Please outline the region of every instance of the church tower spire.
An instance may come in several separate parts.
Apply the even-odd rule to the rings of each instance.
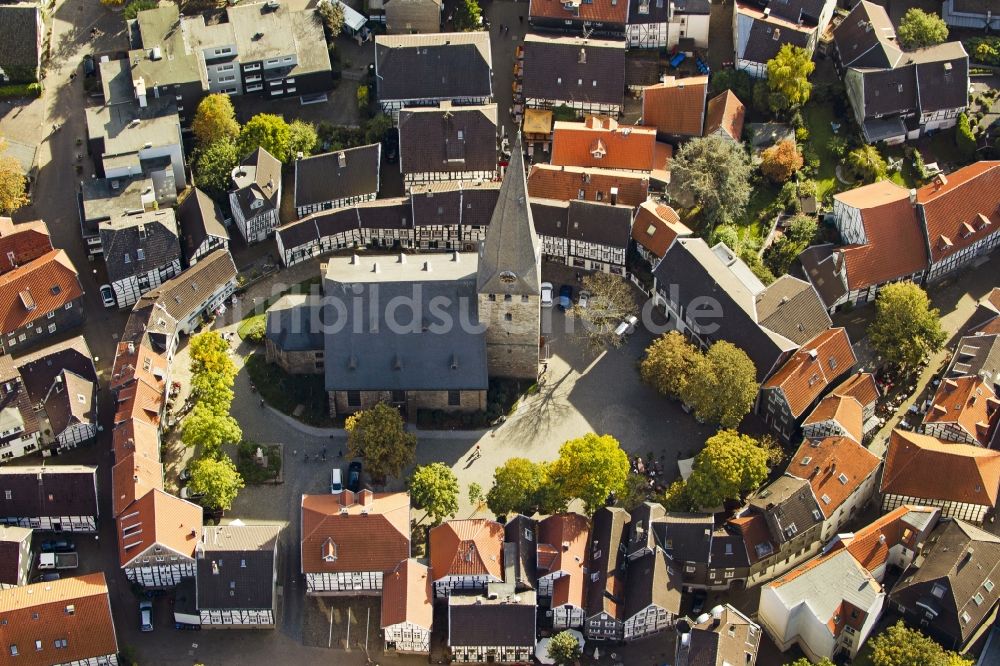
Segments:
[[[502,183],[497,204],[479,251],[477,286],[480,321],[487,325],[486,338],[489,375],[535,381],[537,377],[540,324],[541,253],[539,240],[535,231],[528,197],[521,139],[519,134],[514,143],[511,159]]]

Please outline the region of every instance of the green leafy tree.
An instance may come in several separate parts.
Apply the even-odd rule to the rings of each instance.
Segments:
[[[476,482],[472,482],[468,484],[467,491],[468,502],[473,506],[474,511],[477,511],[485,498],[483,492],[482,486]]]
[[[887,285],[879,291],[876,302],[876,317],[867,330],[870,344],[875,351],[892,364],[906,368],[913,368],[930,354],[939,350],[948,336],[941,326],[938,309],[932,307],[925,291],[912,282],[901,282]]]
[[[438,462],[418,467],[414,471],[409,481],[410,496],[415,507],[426,511],[427,515],[435,526],[441,523],[445,518],[452,518],[457,514],[459,487],[457,479],[453,471],[444,464]]]
[[[312,124],[301,120],[294,120],[289,126],[289,149],[293,157],[297,157],[300,152],[304,156],[310,156],[318,143],[318,137],[316,129]]]
[[[555,513],[565,509],[565,502],[560,501],[557,494],[552,488],[547,464],[534,462],[518,456],[509,459],[494,471],[493,484],[486,496],[486,505],[500,519],[511,513],[519,513],[530,516],[539,511],[543,513]]]
[[[339,36],[343,30],[345,19],[343,7],[339,2],[335,3],[328,0],[323,0],[317,5],[317,10],[321,17],[330,37],[335,38]]]
[[[582,655],[582,649],[578,640],[573,634],[568,631],[563,631],[552,636],[547,649],[547,654],[548,658],[554,660],[557,665],[564,666],[569,666],[575,663]]]
[[[629,469],[628,456],[612,436],[589,433],[582,437],[567,441],[561,446],[558,459],[552,463],[550,473],[555,485],[564,499],[580,498],[584,503],[587,513],[592,514],[604,505],[611,494],[620,495],[624,491]]]
[[[239,492],[245,485],[244,481],[232,460],[227,456],[219,457],[203,457],[191,463],[191,477],[189,483],[189,487],[195,494],[204,494],[200,501],[206,508],[225,511],[230,509]]]
[[[229,344],[218,331],[207,331],[191,337],[189,344],[189,353],[191,360],[191,374],[216,374],[231,384],[238,372],[231,358]]]
[[[871,652],[871,661],[874,666],[971,666],[974,660],[965,658],[953,652],[946,651],[942,646],[918,630],[908,628],[901,620],[870,640]]]
[[[194,176],[198,187],[217,200],[224,198],[230,187],[232,170],[240,163],[240,155],[235,141],[224,139],[215,142],[202,149],[197,150],[194,165]]]
[[[237,443],[242,440],[242,430],[234,418],[227,413],[220,413],[208,405],[197,403],[190,413],[184,418],[181,428],[181,440],[187,447],[199,447],[205,452],[211,455],[218,453],[224,444]]]
[[[369,119],[365,126],[364,138],[366,143],[371,144],[378,143],[382,141],[393,126],[391,116],[383,113],[379,113]]]
[[[691,192],[696,202],[701,206],[704,219],[711,225],[734,223],[742,217],[751,193],[750,181],[752,170],[749,158],[742,145],[725,139],[717,135],[691,139],[678,150],[671,165],[672,187]]]
[[[765,256],[765,263],[774,274],[781,275],[787,273],[800,254],[811,245],[818,232],[818,224],[814,217],[806,215],[799,215],[792,219],[786,231],[768,250]]]
[[[621,495],[617,497],[616,505],[630,512],[649,499],[650,493],[650,480],[645,476],[641,474],[630,472],[627,477],[624,490]]]
[[[229,95],[220,93],[215,93],[207,96],[199,103],[191,126],[198,148],[204,148],[220,140],[235,141],[240,132],[240,127],[235,115],[235,111]]]
[[[726,500],[741,500],[744,495],[760,486],[767,478],[770,466],[781,453],[777,449],[733,430],[723,430],[708,439],[704,447],[695,458],[691,475],[683,486],[683,500],[689,510],[713,508],[720,505]]]
[[[824,657],[814,665],[807,657],[802,657],[786,665],[787,666],[836,666],[830,659]]]
[[[856,177],[870,183],[887,178],[888,170],[888,165],[875,146],[865,145],[850,151],[845,158],[845,164]]]
[[[356,96],[358,109],[363,112],[367,112],[370,100],[369,95],[369,88],[365,85],[361,85],[357,87]]]
[[[947,25],[938,13],[929,13],[917,8],[911,8],[904,15],[897,30],[897,36],[900,42],[904,47],[913,49],[931,46],[943,43],[948,39],[949,30]]]
[[[755,366],[745,352],[727,341],[716,341],[705,355],[696,357],[690,368],[687,379],[682,386],[680,397],[684,403],[692,407],[696,418],[703,422],[718,424],[725,428],[735,428],[751,409],[758,390]]]
[[[27,181],[23,174],[19,163],[15,158],[10,156],[0,155],[0,214],[7,215],[22,207],[28,203],[28,198],[26,192]]]
[[[132,0],[125,8],[122,14],[123,18],[127,21],[132,20],[137,18],[139,12],[157,8],[158,4],[156,0]]]
[[[745,71],[734,68],[723,68],[712,72],[710,80],[710,87],[713,93],[721,93],[728,89],[739,99],[744,102],[750,101],[752,97],[752,89],[753,81],[749,74]]]
[[[955,139],[957,147],[962,156],[969,160],[975,157],[977,146],[976,140],[972,132],[969,120],[967,114],[963,112],[959,116],[955,128]]]
[[[699,350],[687,341],[679,331],[670,331],[656,340],[647,348],[645,356],[640,365],[640,375],[644,381],[652,386],[661,394],[670,397],[678,397],[691,369],[692,365],[701,354]]]
[[[616,327],[625,319],[638,311],[632,287],[623,277],[603,272],[594,272],[583,278],[582,290],[590,293],[586,307],[574,306],[572,310],[575,319],[580,326],[578,333],[586,339],[589,346],[596,351],[602,350],[608,347],[620,347],[624,342],[624,338],[614,334]]]
[[[372,408],[355,413],[346,419],[345,425],[348,435],[348,452],[351,457],[359,457],[364,459],[371,477],[376,483],[383,484],[388,476],[398,477],[406,466],[412,463],[416,448],[416,436],[406,431],[404,422],[398,410],[384,403],[380,403]]]
[[[262,113],[254,116],[241,129],[237,142],[240,157],[244,157],[251,154],[259,147],[265,150],[284,164],[294,158],[294,154],[291,150],[291,132],[288,124],[281,115]]]
[[[461,31],[473,31],[482,29],[482,10],[478,0],[458,0],[454,16],[454,25],[456,30]]]
[[[804,160],[794,141],[790,140],[784,140],[764,150],[761,156],[762,160],[760,167],[761,171],[768,179],[777,184],[783,184],[802,168]]]
[[[784,44],[774,58],[767,63],[767,82],[770,93],[769,105],[774,112],[788,112],[802,107],[809,99],[812,87],[808,79],[816,67],[808,50],[790,44]]]

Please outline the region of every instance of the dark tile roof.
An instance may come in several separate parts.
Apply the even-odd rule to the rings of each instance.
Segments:
[[[757,314],[760,324],[800,345],[805,343],[831,326],[831,320],[817,294],[809,283],[789,275],[783,275],[770,285],[756,299]]]
[[[0,526],[0,584],[14,586],[24,583],[19,579],[22,561],[21,554],[21,547],[26,539],[30,545],[32,533],[30,529],[11,526]],[[30,559],[30,550],[28,556]]]
[[[457,188],[450,188],[439,190],[431,186],[418,185],[412,188],[411,199],[413,226],[417,227],[438,225],[451,226],[457,224],[460,216],[462,200],[462,191]]]
[[[488,33],[484,32],[414,35],[388,35],[376,37],[375,60],[379,101],[437,98],[452,99],[486,97],[492,95],[492,60]]]
[[[0,70],[6,70],[11,78],[20,78],[18,69],[27,67],[30,71],[30,78],[35,79],[40,62],[41,54],[36,41],[44,26],[38,5],[24,3],[20,5],[0,5]]]
[[[473,184],[463,183],[461,222],[462,226],[469,226],[484,227],[489,225],[498,201],[501,183],[495,182]]]
[[[591,545],[588,568],[591,574],[587,581],[586,608],[587,617],[605,612],[619,620],[622,620],[625,574],[624,560],[626,556],[625,549],[628,534],[629,514],[624,509],[616,507],[603,507],[595,513],[591,535]]]
[[[920,109],[922,113],[965,107],[968,103],[969,59],[961,43],[956,41],[943,44],[907,54],[908,59],[915,63]]]
[[[737,533],[731,533],[724,528],[717,528],[713,534],[711,548],[711,560],[710,564],[713,569],[726,568],[750,567],[750,557],[746,547],[746,543],[742,536]]]
[[[755,15],[744,50],[740,57],[751,62],[765,63],[774,58],[784,44],[790,44],[802,48],[806,48],[809,41],[810,33],[780,20],[766,20]],[[777,7],[782,3],[772,2],[771,5]],[[776,39],[775,30],[778,34]]]
[[[809,247],[800,254],[798,258],[806,274],[822,300],[825,307],[830,308],[848,293],[847,288],[840,276],[842,265],[839,255],[834,252],[835,246],[831,244],[823,244]]]
[[[577,102],[622,105],[625,86],[625,43],[602,40],[588,40],[572,37],[546,37],[530,34],[525,37],[523,63],[523,93],[526,98],[552,99]]]
[[[1000,538],[959,520],[942,519],[932,532],[921,553],[919,566],[915,563],[908,568],[890,594],[891,601],[901,604],[912,612],[923,614],[926,609],[933,609],[937,614],[932,623],[933,631],[951,638],[955,644],[946,647],[959,647],[972,637],[1000,598],[1000,588],[996,584],[1000,575]],[[932,592],[936,586],[944,587],[940,597]],[[984,585],[990,580],[989,589]],[[982,601],[977,604],[977,595]],[[969,621],[963,620],[966,613]]]
[[[241,161],[241,169],[236,172],[234,182],[237,203],[245,218],[249,219],[279,206],[278,196],[281,184],[281,162],[263,148],[259,148]],[[255,210],[250,205],[257,200],[263,201],[263,206]]]
[[[664,23],[668,22],[670,11],[670,4],[669,0],[631,0],[628,15],[628,21],[629,25],[643,24]]]
[[[917,84],[915,67],[903,66],[894,69],[866,70],[862,72],[863,84],[864,118],[870,118],[882,115],[911,112],[918,108]]]
[[[674,562],[709,563],[714,520],[711,514],[669,512],[652,525],[656,542]]]
[[[680,612],[682,585],[680,573],[670,568],[666,554],[660,548],[656,549],[629,563],[626,575],[624,619],[630,618],[650,605],[658,606],[676,615]]]
[[[655,536],[651,525],[664,516],[667,512],[661,504],[650,502],[645,502],[632,510],[630,514],[630,526],[627,547],[627,555],[630,557],[643,549],[655,547]]]
[[[323,154],[296,160],[295,171],[294,206],[299,207],[323,203],[346,198],[377,194],[379,187],[379,172],[381,152],[381,143],[367,145]]]
[[[193,188],[177,207],[177,220],[185,256],[190,261],[196,251],[207,238],[215,237],[229,240],[229,235],[223,223],[224,216],[220,207],[206,194],[198,188]]]
[[[497,167],[497,105],[491,104],[486,106],[445,108],[405,109],[400,111],[398,123],[400,140],[399,151],[402,172],[406,174],[415,173],[476,171],[495,171]]]
[[[843,66],[872,67],[893,67],[902,54],[895,43],[896,37],[895,30],[884,7],[866,0],[861,0],[851,12],[833,31],[833,37]]]
[[[628,14],[628,4],[623,0],[593,0],[579,4],[571,8],[567,3],[560,0],[529,0],[529,18],[533,21],[537,19],[546,19],[570,22],[574,22],[578,25],[582,23],[611,24],[624,25]]]
[[[990,334],[988,335],[974,335],[961,338],[955,348],[956,350],[946,374],[951,376],[979,375],[989,384],[1000,385],[1000,334]]]
[[[0,517],[94,516],[98,514],[96,491],[96,467],[73,465],[49,465],[44,467],[8,467],[0,469],[0,490],[11,492],[11,499],[6,499],[5,494],[0,495]]]
[[[569,202],[566,235],[567,239],[599,244],[624,249],[628,247],[631,234],[631,225],[633,210],[631,206],[573,200]]]
[[[541,235],[557,238],[565,238],[569,206],[569,202],[532,198],[530,204],[536,232]]]
[[[237,271],[231,255],[228,250],[219,248],[208,254],[194,266],[143,295],[140,301],[156,303],[165,312],[178,321],[183,321],[199,310],[213,294],[218,292],[229,283],[235,283]]]
[[[96,423],[97,375],[88,346],[82,336],[78,336],[18,359],[16,364],[32,405],[43,404],[45,413],[55,435],[62,433],[72,423]]]
[[[391,199],[383,199],[365,203],[356,207],[359,225],[360,229],[396,229],[413,228],[412,211],[409,198],[395,198]]]
[[[504,527],[504,542],[515,545],[516,559],[514,563],[514,568],[516,580],[514,581],[516,591],[535,589],[537,581],[536,561],[537,537],[537,520],[518,514],[508,520]]]
[[[228,525],[204,528],[201,541],[198,545],[197,572],[197,601],[199,609],[267,609],[273,607],[274,599],[275,552],[281,529],[280,525]]]
[[[534,646],[536,633],[536,610],[534,594],[529,591],[519,594],[520,602],[489,601],[482,597],[467,596],[456,594],[451,595],[448,604],[448,644],[453,647],[476,646]]]
[[[268,309],[265,336],[280,350],[285,352],[304,351],[321,351],[324,347],[324,338],[320,324],[325,321],[322,317],[326,315],[318,300],[305,294],[290,294],[282,297]]]
[[[788,476],[781,476],[750,499],[750,504],[763,512],[772,536],[779,544],[789,541],[797,535],[823,522],[823,514],[814,496],[809,481]]]
[[[150,271],[180,260],[180,248],[175,217],[172,209],[164,209],[118,218],[101,224],[100,234],[105,263],[109,278],[112,282]]]

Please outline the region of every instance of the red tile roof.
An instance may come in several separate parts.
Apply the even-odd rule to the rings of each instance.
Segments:
[[[651,200],[641,203],[632,227],[632,238],[656,257],[662,258],[673,241],[678,237],[686,237],[692,235],[692,231],[681,222],[678,213],[671,207]]]
[[[159,460],[159,443],[158,428],[141,419],[129,419],[113,427],[113,447],[116,461],[120,461],[134,454],[138,456],[157,461]]]
[[[431,568],[433,579],[438,580],[448,576],[467,576],[490,575],[498,579],[503,579],[502,553],[504,533],[503,526],[493,520],[479,519],[447,521],[431,530],[429,540]]]
[[[135,455],[130,455],[119,459],[112,471],[113,515],[117,516],[128,509],[135,500],[139,499],[153,489],[163,490],[163,467],[157,460]]]
[[[728,90],[708,101],[704,133],[706,136],[720,129],[736,141],[741,141],[746,109],[745,105],[729,90]]]
[[[915,550],[918,534],[905,519],[919,513],[929,514],[936,513],[939,508],[904,505],[882,516],[870,524],[860,529],[844,540],[836,542],[834,549],[846,548],[863,567],[873,572],[887,563],[890,549],[897,545],[902,545],[911,550]]]
[[[116,519],[119,541],[120,562],[123,567],[155,544],[184,556],[194,558],[196,545],[201,537],[203,516],[201,507],[160,490],[154,488],[132,504]]]
[[[861,442],[863,438],[863,411],[862,406],[855,397],[843,396],[832,393],[822,399],[818,404],[803,421],[803,427],[810,425],[833,421],[837,423],[857,442]]]
[[[775,552],[776,548],[771,536],[766,517],[762,513],[752,512],[730,519],[728,523],[738,530],[743,537],[751,566]]]
[[[636,207],[648,198],[649,177],[641,174],[615,170],[570,166],[562,166],[543,164],[531,165],[527,179],[528,193],[532,197],[563,201],[570,201],[580,199],[580,190],[584,193],[582,200],[610,202],[612,188],[617,188],[617,203]]]
[[[844,258],[849,290],[856,290],[914,274],[925,269],[928,263],[926,246],[921,225],[914,207],[909,201],[909,191],[889,181],[885,180],[834,195],[834,199],[852,208],[861,209],[861,217],[867,243],[860,245],[849,245],[840,249]]]
[[[762,387],[772,389],[781,389],[793,416],[797,418],[820,396],[833,380],[850,370],[857,360],[846,332],[845,328],[833,328],[824,331],[803,345]]]
[[[697,76],[681,79],[668,77],[666,81],[643,89],[643,124],[650,127],[655,127],[659,133],[671,135],[694,136],[701,136],[706,113],[706,99],[708,83],[708,76]]]
[[[824,517],[829,518],[878,468],[882,460],[852,438],[835,436],[816,440],[805,440],[792,457],[786,473],[809,481]]]
[[[1000,403],[990,385],[979,376],[975,375],[945,379],[940,383],[933,399],[932,406],[928,409],[923,421],[924,425],[935,424],[953,424],[961,429],[983,446],[988,446],[991,435],[1000,418]]]
[[[160,415],[163,408],[164,398],[162,389],[148,384],[143,381],[137,381],[119,391],[114,423],[117,424],[133,418],[137,418],[145,421],[149,424],[158,427],[160,422]]]
[[[615,119],[604,116],[587,116],[583,122],[556,121],[554,125],[551,160],[552,165],[595,167],[607,169],[623,169],[639,171],[667,170],[667,163],[656,164],[656,132],[653,128],[630,126],[620,127]],[[668,162],[672,155],[672,151],[664,157]]]
[[[399,563],[392,573],[384,575],[381,608],[381,625],[383,629],[400,623],[410,623],[428,630],[432,629],[433,611],[433,588],[429,568],[412,559],[408,559]]]
[[[83,295],[77,272],[64,250],[51,250],[38,259],[0,276],[0,332],[4,333],[16,330],[28,323],[45,317],[47,313],[60,308]]]
[[[53,249],[48,231],[44,221],[38,220],[16,224],[8,217],[0,217],[0,274],[6,273],[14,269],[42,256]],[[10,261],[13,254],[13,262]]]
[[[589,2],[579,2],[574,8],[570,9],[565,0],[530,0],[529,7],[529,18],[543,18],[592,22],[626,24],[629,3],[624,0],[593,0]]]
[[[585,564],[588,548],[590,524],[586,517],[573,513],[565,513],[550,516],[538,523],[538,540],[539,550],[544,545],[548,545],[554,555],[545,562],[544,571],[548,573],[563,571],[566,575],[557,580],[552,599],[552,606],[568,604],[579,607],[583,607],[585,599],[586,579]],[[539,559],[539,569],[543,567]]]
[[[875,404],[880,394],[877,384],[872,373],[855,373],[849,377],[832,390],[832,394],[840,396],[847,396],[855,398],[863,407],[869,407]]]
[[[892,433],[886,454],[880,493],[995,507],[1000,486],[1000,452],[971,445],[944,442],[936,438],[896,429]]]
[[[302,515],[301,569],[303,573],[350,572],[379,571],[386,573],[393,571],[399,562],[410,557],[410,501],[408,492],[376,493],[366,490],[356,494],[346,490],[338,495],[303,495],[301,505]]]
[[[7,589],[0,591],[0,643],[6,663],[15,665],[48,666],[52,664],[85,662],[109,655],[117,655],[118,649],[105,576],[102,572]],[[11,646],[16,646],[18,657],[11,657]],[[63,647],[55,648],[56,641],[66,641]],[[36,649],[36,640],[42,647]]]
[[[166,358],[144,345],[130,342],[120,342],[117,347],[113,367],[111,381],[111,388],[116,389],[137,379],[143,381],[152,386],[157,386],[162,388],[168,365]]]
[[[922,208],[932,255],[932,262],[936,263],[1000,231],[1000,161],[980,161],[949,174],[936,177],[933,181],[917,190],[917,202]]]

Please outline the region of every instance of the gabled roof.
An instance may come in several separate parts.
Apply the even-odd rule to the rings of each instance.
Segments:
[[[423,107],[402,109],[399,114],[399,155],[402,174],[477,171],[497,171],[497,104],[454,107],[444,103],[441,108]]]
[[[617,170],[571,166],[560,166],[545,164],[532,164],[527,177],[528,192],[531,197],[565,201],[580,199],[588,201],[610,202],[612,198],[612,189],[617,189],[617,203],[636,207],[648,198],[649,176]]]
[[[129,419],[124,422],[115,425],[112,433],[114,456],[116,461],[123,460],[133,454],[157,461],[159,460],[159,432],[157,427],[139,419]]]
[[[809,283],[791,275],[786,274],[778,278],[755,297],[755,305],[758,321],[761,325],[799,345],[808,346],[814,338],[818,339],[831,325],[831,320],[815,291]]]
[[[809,481],[791,476],[786,473],[759,491],[749,499],[749,504],[764,514],[772,541],[780,544],[793,540],[795,536],[823,523],[823,515]]]
[[[790,460],[786,473],[808,481],[825,517],[830,518],[865,482],[879,467],[881,460],[858,442],[848,437],[831,436],[820,439],[805,439]]]
[[[810,246],[799,255],[798,259],[810,282],[816,290],[827,309],[833,307],[849,292],[846,283],[846,279],[842,274],[844,262],[842,253],[831,243],[824,243]]]
[[[529,7],[529,19],[555,19],[567,22],[593,23],[604,24],[625,24],[628,13],[628,2],[624,0],[595,0],[591,2],[570,2],[566,0],[530,0]]]
[[[45,29],[39,5],[25,3],[0,6],[0,71],[6,69],[7,73],[12,79],[23,77],[20,69],[27,68],[28,77],[33,81],[37,74],[42,54],[38,46],[41,34]]]
[[[407,559],[400,562],[392,572],[384,575],[381,606],[381,625],[383,629],[398,624],[409,623],[430,631],[433,623],[433,587],[429,568],[413,559]]]
[[[701,136],[706,116],[706,100],[708,85],[708,76],[696,76],[678,79],[670,76],[662,82],[643,89],[642,98],[643,125],[655,127],[660,134],[687,136]]]
[[[537,581],[537,521],[520,513],[509,518],[504,526],[505,559],[507,554],[506,547],[511,544],[514,548],[514,562],[504,561],[505,570],[509,572],[513,565],[515,581],[505,580],[506,585],[513,583],[516,591],[535,589]]]
[[[137,500],[153,489],[163,490],[163,466],[157,459],[144,456],[140,454],[132,454],[118,459],[112,470],[112,507],[114,516],[118,516],[128,509]]]
[[[842,535],[832,544],[830,553],[842,548],[847,549],[858,562],[874,575],[880,568],[889,563],[891,549],[899,545],[912,552],[916,552],[923,541],[921,536],[930,531],[940,514],[940,508],[904,505],[882,516],[871,523],[855,532]]]
[[[13,588],[0,591],[0,642],[4,647],[5,656],[10,654],[10,646],[16,646],[20,656],[7,662],[31,666],[49,666],[54,663],[97,662],[98,658],[117,655],[118,648],[106,581],[104,573],[99,572]],[[65,645],[57,650],[54,646],[57,641],[65,641]],[[41,651],[35,648],[36,641],[42,645]]]
[[[536,629],[537,609],[535,592],[527,591],[514,596],[492,599],[482,596],[453,594],[448,597],[448,620],[447,643],[450,647],[479,646],[522,646],[534,649],[536,641]]]
[[[540,242],[535,231],[528,199],[521,139],[519,135],[512,146],[512,155],[502,183],[497,203],[490,221],[485,240],[480,246],[476,289],[478,293],[511,294],[531,295],[539,293],[541,278]],[[511,272],[514,279],[509,280]]]
[[[968,324],[970,333],[980,333],[985,335],[1000,334],[1000,287],[995,287],[978,302],[976,312],[970,319]]]
[[[927,250],[920,221],[906,189],[886,180],[834,195],[834,201],[860,210],[866,243],[862,245],[849,245],[840,249],[843,255],[849,290],[856,290],[908,276],[927,268]]]
[[[430,530],[429,540],[431,571],[434,580],[439,580],[448,576],[477,576],[488,575],[499,579],[503,579],[503,566],[502,557],[504,533],[503,526],[494,521],[483,519],[468,519],[447,521]]]
[[[230,524],[223,526],[206,526],[198,546],[197,571],[197,606],[200,610],[209,609],[271,609],[274,604],[274,584],[276,573],[276,548],[282,526],[262,524]]]
[[[381,154],[381,143],[367,145],[320,154],[295,160],[294,207],[299,207],[320,204],[347,198],[360,197],[377,194],[379,187],[379,173]]]
[[[178,321],[184,321],[201,310],[212,296],[218,294],[229,283],[236,284],[237,270],[231,255],[227,249],[217,248],[197,262],[197,264],[140,297],[140,303],[144,301],[158,304],[165,312]]]
[[[703,513],[690,513],[668,512],[652,525],[657,545],[665,551],[671,561],[679,563],[686,562],[708,564],[710,559],[712,536],[714,528],[714,521],[711,514]]]
[[[116,425],[124,421],[134,418],[140,419],[153,426],[159,426],[164,402],[164,396],[160,387],[149,384],[144,381],[136,381],[117,392],[117,402],[114,420]]]
[[[794,418],[799,418],[831,384],[834,380],[848,372],[857,361],[845,328],[832,328],[821,333],[807,342],[773,375],[763,385],[763,389],[780,389]]]
[[[745,106],[730,89],[708,100],[704,132],[706,136],[720,130],[737,142],[741,141],[746,110]]]
[[[487,97],[492,95],[492,59],[488,32],[447,33],[403,35],[380,35],[375,37],[375,60],[378,97],[380,101],[418,99],[456,99]]]
[[[172,553],[194,559],[196,547],[202,532],[202,507],[154,488],[142,496],[116,518],[118,534],[120,562],[123,567],[128,565],[150,548],[162,548],[165,555]]]
[[[546,36],[529,33],[524,38],[523,73],[523,96],[528,99],[542,99],[584,103],[622,105],[624,96],[625,84],[625,43],[621,41],[602,40],[560,36]],[[627,4],[623,1],[618,5],[627,9]],[[533,2],[552,0],[533,0]]]
[[[22,565],[27,565],[23,571],[25,577],[31,569],[30,563],[25,561],[31,559],[30,546],[33,530],[14,526],[0,526],[0,584],[6,587],[19,585],[27,582],[22,576]]]
[[[98,505],[96,483],[96,466],[62,465],[0,467],[0,487],[10,493],[10,499],[4,494],[0,499],[0,517],[15,517],[38,518],[49,516],[98,516]]]
[[[58,435],[73,423],[97,423],[96,396],[98,378],[90,350],[83,336],[76,336],[18,358],[15,363],[32,405],[42,404],[54,434]]]
[[[626,572],[624,621],[652,605],[666,610],[676,616],[680,613],[682,586],[681,574],[671,568],[666,554],[661,548],[654,548],[654,550],[630,562]]]
[[[11,218],[0,216],[0,275],[12,270],[44,255],[52,250],[51,239],[46,225],[43,220],[38,220],[14,224]],[[13,253],[13,262],[10,261]]]
[[[833,31],[833,38],[843,67],[853,67],[892,68],[903,54],[896,44],[896,32],[884,7],[867,0],[861,0],[850,13]]]
[[[33,261],[0,276],[0,333],[12,332],[30,322],[34,321],[82,296],[83,292],[76,269],[64,250],[51,250]]]
[[[760,2],[751,4],[737,1],[735,5],[736,19],[740,38],[736,44],[736,57],[747,61],[764,64],[776,56],[784,44],[790,44],[803,48],[807,48],[811,36],[815,30],[815,25],[797,24],[798,13],[796,9],[804,3],[769,2],[767,9],[772,10],[769,14],[764,12]]]
[[[621,128],[615,119],[604,116],[587,116],[583,122],[556,121],[553,129],[551,164],[557,166],[599,167],[609,169],[623,169],[639,171],[666,170],[666,165],[655,165],[656,132],[654,128],[626,126]]]
[[[303,495],[301,506],[301,570],[303,574],[316,573],[379,571],[387,573],[395,569],[397,564],[410,556],[409,494],[404,492],[388,493],[374,493],[364,490],[357,494],[345,490],[338,495]]]
[[[956,346],[956,351],[945,374],[950,377],[959,377],[969,375],[976,375],[980,377],[989,385],[995,386],[1000,385],[1000,333],[963,336]]]
[[[630,515],[621,507],[603,507],[594,514],[588,569],[590,573],[587,584],[586,603],[586,615],[590,617],[604,612],[620,622],[624,610],[623,599],[625,576],[621,565],[625,555],[623,547],[626,540]]]
[[[832,394],[847,397],[852,397],[858,401],[863,407],[873,406],[880,395],[880,391],[878,387],[873,374],[866,372],[859,372],[850,376],[833,389]]]
[[[551,515],[538,523],[538,564],[539,574],[544,575],[562,571],[566,574],[556,579],[552,595],[552,606],[570,605],[582,608],[585,602],[587,569],[585,568],[589,539],[589,522],[584,516],[573,513]]]
[[[262,147],[260,147],[242,160],[232,173],[232,178],[235,189],[236,201],[245,219],[250,219],[257,215],[279,207],[278,197],[281,186],[281,162]],[[263,205],[256,209],[252,208],[252,204],[259,200]]]
[[[100,224],[101,244],[109,279],[113,282],[161,268],[179,260],[181,255],[177,224],[173,209],[166,208],[113,218]]]
[[[921,212],[931,250],[931,258],[935,263],[993,235],[1000,231],[1000,161],[980,161],[945,176],[938,176],[929,184],[918,189],[916,198]]]
[[[803,427],[832,421],[837,423],[854,441],[861,442],[863,438],[863,408],[855,397],[838,395],[831,393],[822,399],[817,405],[807,416],[802,423]]]
[[[675,652],[674,666],[735,666],[739,664],[746,666],[754,666],[762,628],[731,605],[727,604],[713,609],[704,621],[692,623],[688,643],[678,639]]]
[[[1000,488],[1000,452],[971,445],[950,443],[929,436],[895,429],[891,434],[886,454],[880,492],[930,500],[995,506]]]
[[[922,561],[919,567],[910,565],[891,592],[892,601],[914,612],[930,612],[933,617],[932,629],[935,634],[951,637],[955,643],[952,647],[961,648],[977,631],[979,626],[992,612],[1000,596],[1000,589],[996,584],[1000,571],[1000,538],[959,520],[943,519],[938,523],[922,553]]]
[[[662,258],[673,241],[679,237],[687,237],[692,235],[692,231],[682,223],[678,214],[672,207],[652,200],[648,200],[640,203],[632,228],[631,235],[634,240],[656,257]]]
[[[960,429],[970,437],[981,445],[988,446],[991,435],[1000,418],[1000,403],[992,387],[992,382],[988,383],[978,376],[946,377],[939,385],[932,402],[924,417],[923,423],[925,427],[930,424],[950,424]]]
[[[220,207],[206,194],[200,189],[196,187],[191,189],[177,207],[177,221],[179,226],[181,242],[183,246],[185,256],[189,262],[206,238],[213,237],[228,240],[230,235],[223,224],[224,216]]]
[[[653,524],[664,516],[666,511],[662,504],[647,501],[641,504],[630,512],[630,524],[626,551],[629,558],[644,549],[653,549],[656,545]]]

